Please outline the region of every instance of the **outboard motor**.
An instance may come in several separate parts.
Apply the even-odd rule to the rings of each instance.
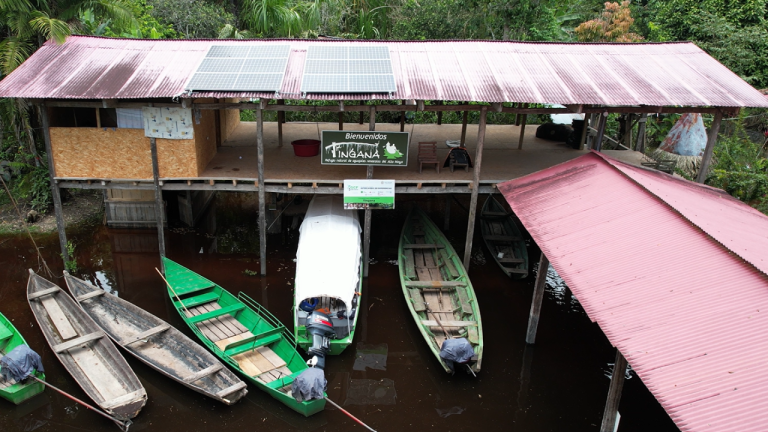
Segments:
[[[324,369],[325,365],[325,357],[330,350],[330,339],[337,337],[330,316],[322,312],[314,310],[307,321],[306,328],[307,335],[312,335],[312,345],[308,350],[308,354],[313,356],[308,362],[309,365],[317,368]]]

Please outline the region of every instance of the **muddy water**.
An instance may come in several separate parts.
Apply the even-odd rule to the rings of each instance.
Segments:
[[[595,431],[599,429],[615,352],[554,272],[550,274],[536,345],[527,347],[524,341],[534,277],[512,282],[498,268],[475,236],[475,253],[470,273],[483,317],[485,349],[483,368],[476,379],[464,373],[447,376],[426,346],[410,316],[399,287],[396,254],[399,232],[408,209],[416,200],[398,199],[397,210],[374,212],[370,274],[366,281],[355,344],[340,356],[329,359],[326,371],[329,397],[379,431],[429,430],[444,431]],[[130,430],[170,431],[240,430],[291,431],[359,431],[364,430],[332,407],[306,420],[250,385],[248,397],[230,408],[186,389],[129,357],[129,361],[147,390],[150,399]],[[259,271],[258,255],[220,252],[214,231],[174,229],[167,231],[168,256],[234,292],[244,291],[290,326],[295,252],[299,235],[294,231],[269,236],[268,277],[249,276],[245,270]],[[112,230],[93,225],[68,234],[77,245],[78,274],[170,322],[194,339],[167,300],[163,283],[153,269],[159,264],[155,230]],[[0,309],[22,331],[30,346],[42,356],[49,382],[81,398],[88,399],[55,358],[36,325],[24,297],[28,269],[40,267],[28,239],[21,237],[1,237],[0,242]],[[18,407],[0,400],[0,431],[117,431],[114,425],[48,389],[44,394]],[[622,395],[620,431],[676,431],[676,427],[640,380],[630,374]],[[454,201],[449,239],[462,251],[467,213]],[[62,274],[56,236],[39,239],[45,258],[56,274]],[[442,227],[444,198],[418,201]],[[540,253],[533,244],[528,250],[534,263]]]

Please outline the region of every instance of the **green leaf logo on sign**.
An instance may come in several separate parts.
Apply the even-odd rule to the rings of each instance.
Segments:
[[[405,132],[346,131],[322,131],[321,140],[321,164],[336,165],[368,165],[391,166],[407,166],[408,158],[409,133]]]

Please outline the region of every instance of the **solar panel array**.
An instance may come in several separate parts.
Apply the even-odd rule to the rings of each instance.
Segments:
[[[246,46],[211,46],[205,57],[185,87],[189,91],[273,91],[278,92],[281,88],[290,52],[290,45],[282,44]]]
[[[351,46],[308,46],[301,89],[302,93],[394,93],[396,88],[388,46]]]

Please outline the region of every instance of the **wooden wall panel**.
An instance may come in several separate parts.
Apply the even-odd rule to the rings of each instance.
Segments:
[[[105,130],[96,128],[51,128],[50,131],[52,150],[56,173],[57,177],[118,179],[152,179],[151,155],[149,141],[142,129],[119,129],[113,130],[109,128]]]
[[[198,171],[196,143],[197,137],[197,131],[195,131],[196,139],[187,140],[156,139],[158,155],[159,176],[163,178],[182,177],[180,178],[193,177],[197,177]]]
[[[240,122],[240,110],[230,109],[232,110],[221,110],[221,142],[224,142],[236,128]],[[225,99],[224,102],[229,103],[238,103],[241,99],[234,98],[232,99]]]
[[[196,168],[198,173],[203,171],[216,154],[216,139],[215,114],[213,110],[201,110],[200,115],[200,123],[195,122],[194,127],[196,151],[195,160],[196,158]]]

